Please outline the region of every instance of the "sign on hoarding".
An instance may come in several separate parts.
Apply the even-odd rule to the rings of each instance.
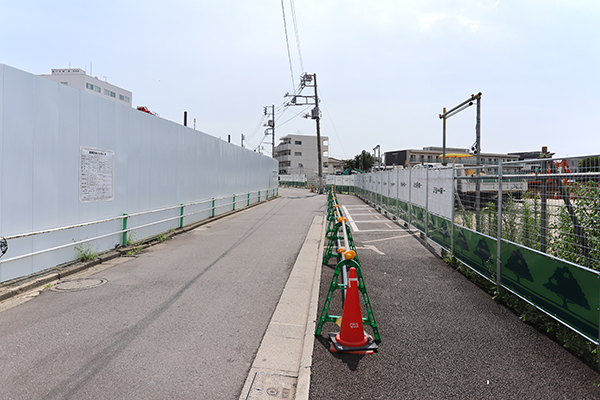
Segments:
[[[115,155],[113,150],[103,150],[92,148],[80,147],[80,153],[79,198],[80,202],[90,202],[111,201],[114,197],[114,159]]]

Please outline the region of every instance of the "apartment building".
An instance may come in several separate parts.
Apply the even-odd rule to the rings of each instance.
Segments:
[[[280,138],[280,143],[275,148],[275,158],[279,163],[279,175],[292,174],[304,174],[309,175],[318,173],[318,163],[317,140],[316,136],[292,134],[288,134]],[[326,166],[329,166],[328,147],[328,137],[321,136],[321,144],[323,171],[324,175],[326,172]]]
[[[100,97],[131,107],[132,103],[132,92],[128,91],[105,81],[101,81],[96,77],[92,77],[87,75],[85,70],[77,68],[68,68],[64,69],[51,69],[51,75],[38,75],[53,81],[79,90],[88,92]]]

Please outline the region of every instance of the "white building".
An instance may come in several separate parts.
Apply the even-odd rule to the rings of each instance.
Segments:
[[[345,162],[342,160],[331,157],[328,157],[328,162],[324,164],[323,174],[338,175],[345,171],[344,164],[345,166]]]
[[[121,104],[126,105],[131,107],[132,103],[132,92],[126,90],[111,84],[105,81],[102,81],[95,77],[88,76],[84,70],[77,68],[70,68],[66,69],[51,69],[52,75],[39,75],[45,78],[79,90],[85,91]]]
[[[306,175],[318,174],[318,164],[317,141],[316,136],[289,134],[280,139],[280,144],[275,147],[275,158],[279,163],[279,174],[308,174]],[[328,137],[321,135],[321,144],[323,171],[325,175],[328,165]]]

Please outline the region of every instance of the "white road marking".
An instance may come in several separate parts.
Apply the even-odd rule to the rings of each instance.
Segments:
[[[401,232],[406,230],[404,229],[374,229],[372,230],[362,230],[358,231],[358,233],[362,233],[377,232]]]
[[[396,236],[387,238],[377,239],[373,240],[363,241],[363,243],[373,243],[377,242],[390,240],[402,238],[412,236],[411,234],[406,234],[404,235]]]
[[[379,250],[373,245],[367,245],[360,247],[355,247],[358,249],[367,249],[372,250],[381,255],[385,255],[385,253],[384,253]]]
[[[347,219],[348,219],[348,223],[350,224],[352,232],[359,232],[359,230],[353,219],[351,214],[348,211],[347,207],[343,205],[342,206],[343,212]]]
[[[386,219],[384,220],[354,220],[354,222],[359,223],[384,223],[386,224],[390,222]]]

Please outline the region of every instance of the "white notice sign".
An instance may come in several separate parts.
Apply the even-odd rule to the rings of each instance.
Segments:
[[[80,147],[80,183],[79,194],[80,202],[90,202],[109,201],[113,200],[114,194],[114,151],[110,150],[103,150],[91,148]]]

